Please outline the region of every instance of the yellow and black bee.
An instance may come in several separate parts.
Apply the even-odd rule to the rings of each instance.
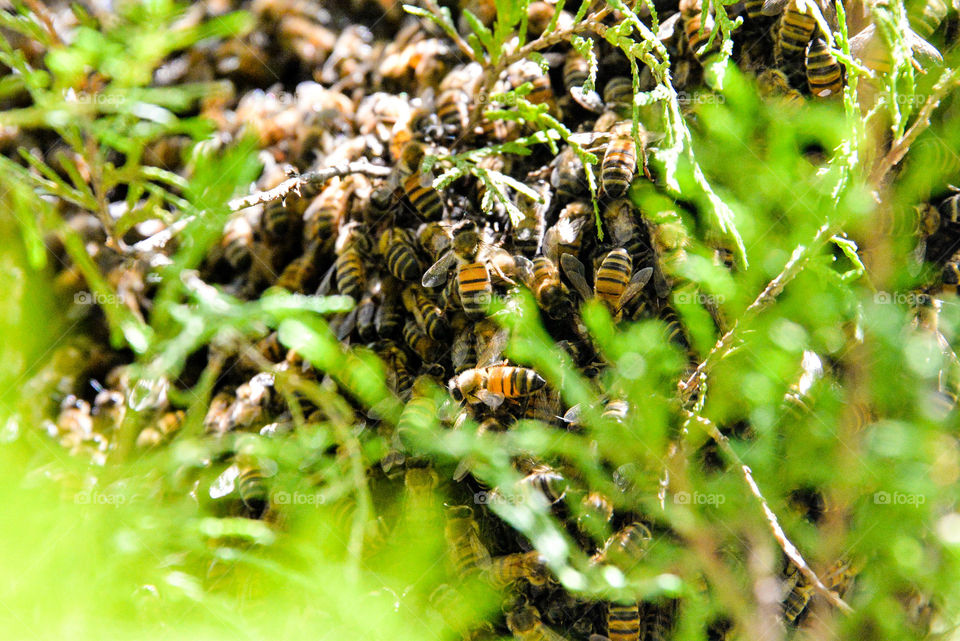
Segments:
[[[566,89],[575,102],[588,111],[599,112],[603,109],[604,104],[595,89],[586,90],[585,86],[590,78],[590,62],[575,49],[571,49],[565,58],[563,70],[563,78]]]
[[[636,297],[650,279],[654,270],[649,266],[634,273],[632,259],[625,249],[619,248],[611,251],[602,259],[594,277],[594,286],[592,290],[587,283],[583,264],[571,254],[561,255],[561,264],[565,273],[574,287],[585,300],[592,297],[601,301],[610,311],[616,319],[620,318],[624,306]]]
[[[567,638],[543,624],[540,613],[534,606],[525,603],[507,613],[506,620],[507,626],[517,641],[567,641]]]
[[[435,304],[420,286],[409,286],[404,290],[402,298],[405,308],[413,317],[420,329],[431,339],[435,341],[442,341],[448,339],[450,332],[450,327],[441,308]]]
[[[544,585],[549,577],[543,557],[536,550],[524,553],[516,553],[492,558],[489,568],[488,575],[492,584],[499,589],[505,588],[519,580],[526,580],[532,585],[539,586]]]
[[[352,297],[356,302],[361,299],[366,288],[366,274],[365,257],[370,253],[371,243],[364,226],[356,222],[351,222],[342,226],[336,244],[337,258],[318,290],[318,294],[326,294],[329,290],[331,278],[335,278],[337,289],[340,294]]]
[[[230,219],[225,226],[221,245],[224,257],[233,269],[239,271],[245,271],[250,267],[253,256],[253,246],[254,238],[253,229],[248,219],[241,214]]]
[[[588,186],[583,162],[572,147],[568,145],[563,148],[552,163],[551,183],[560,199],[567,200],[574,199],[586,193]]]
[[[805,57],[805,65],[807,82],[811,94],[819,98],[826,98],[839,96],[843,88],[843,80],[842,67],[830,51],[826,41],[822,38],[815,38],[807,45]]]
[[[716,49],[717,40],[713,43],[710,51],[700,51],[706,45],[710,38],[714,28],[714,20],[712,13],[703,11],[701,0],[680,0],[679,8],[689,50],[700,60],[705,60],[712,51]]]
[[[378,245],[380,255],[384,258],[388,270],[395,277],[403,281],[416,282],[420,276],[420,266],[415,247],[415,240],[411,231],[407,229],[398,227],[390,227],[382,232]]]
[[[548,228],[545,233],[543,245],[543,254],[555,263],[559,263],[563,254],[572,254],[575,258],[579,256],[584,239],[595,225],[594,209],[589,202],[581,201],[575,201],[566,206],[560,213],[557,222]]]
[[[473,510],[468,506],[461,505],[447,507],[447,519],[445,529],[445,535],[454,569],[462,576],[468,576],[473,573],[482,571],[490,566],[490,557],[489,552],[481,540],[479,527],[473,516]]]
[[[526,475],[519,483],[529,485],[545,497],[550,504],[555,504],[562,500],[566,493],[569,485],[568,481],[561,473],[549,466],[542,463],[532,463],[526,471]]]
[[[524,284],[531,290],[540,308],[552,318],[561,318],[571,311],[572,307],[568,293],[560,278],[560,272],[555,262],[543,255],[535,257],[532,261],[521,256],[515,257]]]
[[[633,81],[630,77],[624,76],[616,76],[607,80],[603,93],[603,100],[607,109],[612,110],[623,116],[628,116],[632,109],[634,100],[634,94]]]
[[[493,288],[488,263],[506,282],[513,283],[498,267],[496,263],[491,263],[487,256],[481,256],[481,251],[485,248],[476,225],[472,222],[463,226],[454,234],[452,247],[423,274],[422,283],[424,287],[436,287],[446,282],[450,268],[457,264],[456,289],[463,309],[469,318],[478,318],[485,315],[492,300]]]
[[[469,369],[459,374],[450,381],[450,390],[455,400],[476,404],[482,402],[491,407],[496,408],[506,399],[516,399],[531,395],[545,386],[546,382],[534,369],[505,365],[495,365]]]

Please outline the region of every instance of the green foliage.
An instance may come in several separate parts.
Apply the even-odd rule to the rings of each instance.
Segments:
[[[0,521],[0,560],[12,580],[1,593],[0,625],[8,638],[313,638],[331,632],[346,638],[456,638],[460,630],[497,615],[501,598],[480,581],[459,584],[463,597],[442,613],[430,602],[434,587],[459,580],[444,564],[443,503],[469,504],[471,490],[450,484],[415,512],[408,492],[372,473],[400,439],[409,459],[429,460],[444,481],[465,461],[477,482],[512,497],[489,504],[492,511],[545,557],[555,579],[583,599],[682,597],[679,639],[703,638],[705,625],[723,611],[746,627],[758,615],[754,589],[779,571],[780,552],[761,507],[740,476],[745,464],[793,542],[819,572],[842,554],[867,560],[845,617],[822,610],[839,638],[916,638],[902,600],[914,591],[935,593],[945,629],[960,605],[957,413],[939,411],[934,395],[957,363],[890,293],[915,284],[906,250],[871,261],[864,250],[878,245],[870,225],[879,215],[857,88],[870,76],[853,61],[845,25],[830,38],[848,73],[843,102],[789,112],[783,103],[760,101],[754,81],[726,63],[739,22],[726,17],[730,2],[713,2],[721,41],[713,99],[685,112],[671,81],[669,53],[652,30],[624,2],[611,1],[624,20],[595,33],[629,57],[637,96],[631,114],[638,146],[641,126],[665,133],[652,155],[669,193],[639,184],[629,194],[656,228],[676,234],[663,270],[678,283],[672,299],[706,376],[693,401],[677,388],[690,377],[686,350],[666,339],[663,321],[614,322],[605,306],[587,302],[581,319],[607,368],[597,381],[584,375],[548,334],[532,294],[519,287],[490,316],[511,335],[506,357],[540,373],[568,407],[580,406],[580,424],[568,431],[527,419],[505,432],[480,433],[471,419],[455,430],[443,426],[452,401],[441,388],[423,393],[438,407],[429,421],[402,426],[405,402],[390,391],[386,367],[372,351],[339,343],[326,318],[349,311],[350,299],[281,294],[246,302],[200,280],[195,272],[221,236],[231,198],[246,188],[258,172],[254,142],[192,145],[187,178],[142,163],[148,143],[176,133],[203,141],[211,125],[187,113],[217,85],[149,86],[153,72],[168,53],[252,28],[244,13],[180,31],[171,28],[179,7],[167,2],[128,4],[109,26],[81,13],[82,33],[69,45],[56,45],[32,13],[2,14],[3,25],[49,48],[42,71],[0,36],[0,61],[15,72],[0,82],[0,96],[21,96],[27,105],[0,113],[0,125],[54,132],[70,151],[56,156],[60,172],[30,147],[0,161],[4,213],[0,217],[0,273],[10,290],[1,302],[0,477],[6,517]],[[56,234],[99,305],[115,349],[130,351],[137,385],[180,378],[196,354],[211,354],[199,379],[170,392],[187,414],[184,429],[160,449],[136,450],[137,416],[124,423],[120,451],[100,467],[65,452],[46,435],[53,403],[91,351],[89,337],[59,318],[65,306],[53,293],[45,236]],[[201,436],[203,420],[222,361],[215,357],[273,331],[323,376],[316,382],[294,370],[276,371],[276,387],[293,409],[290,433]],[[529,454],[566,463],[582,487],[609,495],[618,510],[648,518],[658,537],[642,563],[622,571],[589,559],[611,532],[604,524],[586,536],[593,548],[584,550],[544,498],[520,480],[511,460]],[[493,153],[525,155],[569,143],[584,162],[595,206],[597,160],[547,108],[527,101],[528,85],[493,96],[486,118],[515,121],[527,134],[511,142],[425,160],[425,173],[439,167],[438,190],[469,174],[486,186],[485,212],[499,202],[516,222],[521,216],[507,190],[536,201],[535,190],[478,162]],[[153,311],[144,319],[125,305],[56,202],[98,215],[116,242],[137,223],[156,218],[176,229],[177,251],[157,269]],[[486,71],[503,69],[526,42],[526,3],[499,2],[492,29],[464,10],[468,44]],[[896,52],[894,70],[879,77],[895,138],[917,121],[897,97],[918,92],[901,2],[878,12],[881,32]],[[227,459],[238,452],[270,464],[269,497],[280,516],[273,522],[228,516],[219,500],[242,501]],[[816,528],[797,511],[791,492],[817,487],[830,504],[825,528]],[[891,207],[908,207],[919,198],[917,169],[909,167],[882,197]],[[952,345],[960,327],[960,305],[945,303],[938,331]],[[403,7],[459,39],[450,11]],[[711,250],[724,241],[734,246],[740,265],[732,274],[714,263]],[[951,110],[933,125],[949,145],[960,144],[956,113]],[[568,40],[590,63],[591,90],[597,62],[592,39],[570,33]],[[602,413],[608,399],[629,400],[631,413],[621,422]],[[105,79],[92,102],[75,99],[94,72]],[[106,194],[125,192],[126,214],[111,217]],[[795,413],[786,400],[801,387],[812,412]],[[721,343],[712,315],[726,317],[732,343]],[[803,152],[824,149],[831,161],[818,169]],[[852,408],[869,404],[877,416],[858,425]],[[657,87],[640,93],[641,66],[650,68]],[[575,23],[589,18],[591,2],[582,2]],[[320,418],[304,415],[308,403],[322,410]],[[810,356],[828,367],[815,377]],[[556,36],[556,16],[541,38]],[[768,301],[762,294],[783,277]]]

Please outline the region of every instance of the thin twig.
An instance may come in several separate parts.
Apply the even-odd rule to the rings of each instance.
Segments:
[[[366,161],[358,161],[350,163],[343,163],[297,175],[284,181],[272,189],[253,193],[247,196],[231,200],[228,204],[229,209],[234,212],[249,207],[281,199],[285,197],[292,192],[298,193],[303,186],[314,183],[321,183],[333,178],[353,174],[362,174],[373,177],[387,177],[393,172],[391,168],[372,164]]]
[[[607,6],[598,11],[585,17],[583,21],[567,28],[556,30],[542,36],[511,53],[504,55],[494,67],[486,71],[485,82],[479,94],[479,100],[476,108],[471,115],[466,131],[472,132],[481,118],[494,86],[502,73],[512,64],[521,60],[529,59],[531,54],[568,39],[580,32],[591,30],[601,35],[604,26],[598,23],[612,10]]]
[[[701,379],[711,370],[714,365],[728,355],[741,327],[747,324],[772,302],[804,267],[809,260],[834,234],[834,227],[826,222],[818,230],[811,242],[797,247],[781,271],[764,289],[739,317],[729,331],[722,336],[704,359],[687,379],[679,383],[681,398],[686,401],[699,387]]]
[[[471,47],[455,29],[450,31],[443,30],[454,42],[464,55],[466,55],[470,61],[476,61],[476,57],[475,53]],[[440,8],[434,0],[422,0],[426,9],[439,18],[443,15]]]
[[[875,168],[870,177],[870,184],[878,188],[889,172],[894,167],[902,160],[917,137],[930,126],[930,117],[952,86],[960,77],[960,69],[951,69],[947,68],[942,74],[936,83],[914,122],[905,133],[893,142],[890,149]]]
[[[745,464],[731,447],[727,439],[710,420],[687,411],[687,423],[697,423],[716,442],[719,447],[738,467],[751,493],[759,502],[774,537],[785,554],[798,569],[810,585],[833,605],[845,613],[852,613],[853,609],[835,592],[826,587],[806,562],[798,549],[789,539],[783,530],[776,515],[770,507],[755,481],[750,467]]]
[[[63,41],[55,27],[47,9],[44,4],[35,0],[24,0],[28,7],[42,23],[56,45],[62,45]]]

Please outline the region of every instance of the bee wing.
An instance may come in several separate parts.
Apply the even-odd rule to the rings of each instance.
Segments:
[[[477,397],[485,404],[492,409],[497,409],[502,404],[505,399],[504,395],[494,393],[484,389],[482,389],[477,392]]]
[[[611,137],[610,132],[583,132],[571,134],[568,138],[568,141],[579,145],[584,148],[595,148],[609,142]]]
[[[597,92],[593,90],[589,91],[585,91],[582,87],[571,87],[569,92],[574,101],[585,109],[595,113],[599,113],[603,110],[604,106],[603,100]]]
[[[561,265],[566,275],[583,299],[589,299],[593,292],[587,283],[585,276],[585,269],[582,263],[571,254],[566,253],[561,256]]]
[[[920,36],[911,30],[907,35],[912,50],[921,66],[935,65],[939,65],[943,63],[943,58],[938,49]]]
[[[653,280],[656,294],[660,299],[668,298],[671,290],[669,285],[658,262],[654,267],[654,271]]]
[[[671,39],[676,31],[676,28],[682,15],[681,12],[678,11],[669,18],[660,23],[657,34],[657,38],[661,41],[666,41]]]
[[[647,267],[637,271],[632,277],[620,298],[619,307],[623,307],[636,297],[649,281],[653,274],[653,267]]]
[[[529,287],[532,285],[534,274],[534,265],[532,261],[525,257],[520,255],[514,257],[514,261],[521,281]]]
[[[474,461],[469,457],[466,457],[459,462],[454,472],[452,477],[455,482],[460,482],[471,470]]]
[[[423,287],[436,287],[446,282],[449,271],[456,261],[456,254],[452,251],[448,251],[437,260],[424,274],[422,280]]]
[[[333,264],[327,271],[317,289],[316,295],[321,296],[328,294],[330,291],[333,278],[335,271],[336,264]]]
[[[370,326],[373,320],[376,309],[376,305],[370,300],[365,304],[361,304],[358,308],[357,319],[359,324],[363,326]]]
[[[508,330],[504,328],[499,328],[492,336],[483,347],[477,356],[477,367],[486,367],[500,362],[500,358],[509,340],[509,334]]]
[[[582,411],[580,404],[576,404],[568,409],[561,419],[568,424],[575,424],[580,423],[581,419]]]
[[[342,342],[351,334],[356,326],[358,312],[358,308],[354,307],[351,311],[347,313],[337,325],[336,330],[337,339]]]
[[[789,2],[791,0],[764,0],[762,11],[763,15],[768,16],[775,16],[781,14]]]

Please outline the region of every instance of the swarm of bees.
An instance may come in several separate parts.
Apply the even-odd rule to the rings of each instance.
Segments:
[[[582,158],[567,144],[554,157],[540,149],[526,157],[492,152],[476,163],[481,170],[508,175],[541,195],[538,203],[510,190],[504,194],[520,217],[510,215],[482,181],[467,175],[441,191],[425,160],[515,140],[524,132],[517,120],[488,118],[475,101],[485,73],[478,63],[464,62],[449,37],[426,21],[399,15],[390,3],[352,3],[359,14],[384,14],[376,29],[346,23],[334,8],[311,2],[279,0],[249,3],[266,29],[223,45],[174,57],[157,72],[159,85],[197,77],[229,79],[236,97],[203,106],[227,138],[251,134],[259,143],[263,169],[254,189],[269,190],[296,173],[361,160],[392,170],[386,178],[354,173],[307,185],[286,197],[235,212],[199,277],[245,300],[275,288],[308,295],[341,294],[356,305],[330,322],[338,341],[367,347],[386,364],[388,387],[406,403],[387,453],[369,474],[402,481],[412,510],[438,492],[479,488],[466,460],[446,480],[428,463],[405,453],[403,437],[413,426],[439,420],[453,430],[472,420],[481,432],[506,430],[518,419],[536,419],[562,430],[579,429],[582,408],[565,406],[540,372],[503,357],[509,334],[490,314],[496,300],[508,300],[524,287],[532,293],[553,339],[588,377],[599,384],[607,366],[578,318],[582,302],[596,300],[616,322],[656,318],[668,329],[665,335],[695,365],[698,357],[669,297],[684,281],[664,261],[683,250],[626,196],[633,182],[659,184],[644,152],[658,143],[656,132],[636,131],[631,116],[634,88],[627,59],[598,39],[595,81],[586,58],[564,41],[545,51],[545,68],[526,60],[509,66],[497,82],[498,92],[530,85],[525,100],[546,107],[587,147],[600,152],[598,196],[594,202]],[[563,591],[538,552],[517,539],[512,550],[493,556],[480,523],[497,519],[482,503],[447,505],[445,530],[452,569],[458,577],[479,577],[512,594],[500,630],[522,641],[604,638],[611,641],[669,638],[679,601],[611,602],[598,609]],[[795,0],[749,0],[726,8],[744,20],[734,38],[733,60],[758,80],[763,96],[791,103],[836,98],[844,87],[844,72],[822,27],[836,24],[832,4]],[[274,389],[274,369],[293,369],[305,376],[323,376],[282,345],[275,331],[264,335],[248,349],[218,355],[227,363],[203,425],[211,438],[237,432],[281,434],[294,423],[289,406]],[[629,568],[641,561],[654,536],[645,515],[615,512],[611,499],[587,487],[559,461],[516,460],[527,486],[568,517],[594,564]],[[117,360],[97,367],[110,373],[93,400],[65,395],[58,420],[49,431],[71,449],[104,459],[109,422],[119,423],[134,391]],[[707,47],[716,19],[698,0],[683,0],[674,8],[658,1],[659,37],[670,53],[675,88],[694,91],[718,43]],[[960,194],[932,197],[904,232],[925,240],[926,259],[942,266],[942,286],[960,288],[960,256],[952,242],[960,214]],[[124,302],[140,316],[151,310],[151,264],[130,266],[109,252],[97,219],[77,212],[69,221],[89,242],[95,261],[122,287]],[[233,464],[209,490],[218,498],[236,492],[235,509],[249,518],[270,518],[265,472],[255,458],[237,452]],[[177,431],[184,417],[161,390],[140,390],[138,448],[157,447]],[[949,14],[943,0],[927,0],[912,11],[910,40],[920,63],[940,56],[927,41]],[[801,622],[815,591],[789,562],[782,575],[783,621],[789,626]],[[889,69],[890,57],[872,22],[852,37],[853,52],[871,70]],[[858,564],[845,558],[824,575],[840,593],[851,585]],[[603,420],[625,422],[632,411],[628,402],[610,395],[601,409]],[[546,27],[554,5],[530,4],[530,32]],[[439,612],[460,589],[453,583],[438,587],[433,599]],[[78,291],[82,283],[72,267],[58,277],[64,291]],[[175,171],[178,154],[157,149],[147,156]],[[735,270],[729,248],[716,246],[717,266]],[[448,389],[452,411],[445,412],[429,389]],[[213,2],[196,4],[194,19],[220,11]],[[465,3],[482,19],[493,19],[491,8]],[[140,281],[120,281],[121,269],[137,269]],[[461,631],[464,637],[497,633],[492,628]],[[710,628],[710,638],[724,638],[723,621]],[[725,330],[720,310],[711,310],[719,330]],[[564,10],[557,24],[573,21]],[[649,90],[649,70],[639,79]]]

